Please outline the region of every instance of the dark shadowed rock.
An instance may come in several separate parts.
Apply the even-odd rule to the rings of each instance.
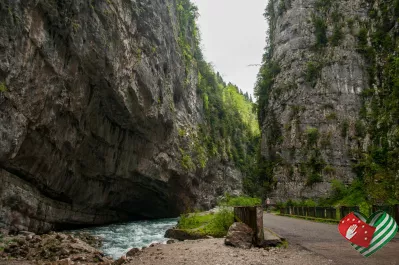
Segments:
[[[243,223],[241,223],[237,222],[230,226],[228,233],[225,239],[225,244],[231,246],[240,248],[247,249],[251,248],[253,240],[253,231],[250,227]]]

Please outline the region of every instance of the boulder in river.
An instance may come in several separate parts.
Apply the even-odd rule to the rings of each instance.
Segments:
[[[253,240],[253,231],[250,227],[243,223],[236,222],[231,225],[228,231],[228,233],[225,240],[225,244],[231,246],[240,248],[247,249],[251,248]]]

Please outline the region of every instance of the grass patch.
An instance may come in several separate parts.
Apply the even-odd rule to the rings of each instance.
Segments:
[[[198,214],[200,213],[195,213],[193,214],[184,214],[180,216],[179,222],[177,226],[178,229],[193,229],[198,228],[209,223],[212,219],[213,218],[213,214],[203,215]]]
[[[194,234],[205,235],[216,237],[221,237],[226,236],[229,228],[234,222],[234,216],[233,212],[227,209],[222,209],[218,212],[213,214],[202,215],[198,213],[182,215],[177,226],[178,229],[186,230],[186,232]]]
[[[218,204],[221,208],[218,212],[206,214],[197,212],[193,213],[183,214],[181,215],[178,223],[177,228],[183,230],[188,233],[194,235],[220,237],[226,236],[229,228],[234,222],[234,213],[230,207],[237,206],[257,206],[261,205],[261,199],[244,196],[233,197],[226,193],[224,197]]]
[[[219,203],[220,206],[257,206],[261,205],[261,199],[259,198],[255,198],[244,196],[235,197],[231,197],[227,195],[224,199],[222,199]]]
[[[289,245],[287,240],[282,240],[282,241],[278,246],[277,244],[277,248],[284,248],[284,249],[288,248]]]

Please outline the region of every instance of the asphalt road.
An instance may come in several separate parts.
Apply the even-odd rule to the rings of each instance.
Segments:
[[[371,256],[366,258],[353,249],[349,242],[344,239],[338,232],[338,225],[320,223],[288,217],[280,216],[264,213],[264,226],[272,230],[281,236],[287,239],[289,244],[293,244],[298,245],[310,251],[325,257],[336,264],[374,265],[387,264],[391,265],[395,264],[399,265],[399,232],[396,237],[380,250]]]

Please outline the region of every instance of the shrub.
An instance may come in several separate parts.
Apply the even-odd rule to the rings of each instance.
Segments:
[[[198,213],[193,213],[191,214],[182,214],[180,217],[177,227],[179,229],[192,229],[197,228],[208,223],[212,220],[213,216],[214,215],[208,214],[210,215],[201,215]]]
[[[347,195],[348,191],[346,187],[342,182],[343,181],[337,180],[332,180],[331,185],[332,195],[332,199],[335,201],[341,200],[343,198]]]
[[[354,25],[355,22],[354,19],[348,19],[347,24],[348,27],[352,32]]]
[[[178,131],[179,136],[182,137],[186,136],[186,131],[183,129],[179,128]]]
[[[336,120],[337,118],[337,114],[334,112],[332,112],[326,115],[326,119],[330,121],[332,120]]]
[[[328,165],[324,168],[324,172],[329,175],[332,174],[333,174],[337,171],[336,170],[333,166],[329,165]]]
[[[261,199],[244,196],[235,197],[231,197],[228,195],[227,195],[224,200],[220,201],[219,204],[221,206],[256,206],[261,205]]]
[[[233,212],[226,209],[222,209],[214,215],[212,219],[209,223],[209,224],[205,226],[201,229],[200,230],[202,234],[210,235],[216,237],[222,237],[226,235],[230,226],[234,223],[234,216]]]
[[[317,183],[323,182],[323,176],[322,178],[321,174],[317,173],[313,172],[315,173],[311,173],[308,177],[306,182],[306,186],[312,186]]]
[[[316,85],[316,82],[319,77],[320,73],[320,65],[316,62],[308,62],[306,66],[305,80],[310,83],[313,87]]]
[[[326,133],[325,132],[322,136],[320,143],[321,147],[325,149],[329,147],[331,147],[331,143],[332,133],[330,132]]]
[[[360,48],[362,48],[368,45],[368,30],[365,28],[361,28],[359,31],[358,36],[357,34],[358,41]]]
[[[314,3],[314,5],[315,9],[319,11],[320,12],[327,12],[330,8],[332,4],[332,0],[316,0]]]
[[[320,48],[327,45],[328,41],[326,31],[327,33],[327,27],[325,21],[320,17],[314,16],[313,18],[313,22],[315,29],[316,44],[316,48]]]
[[[305,200],[303,203],[302,201],[302,206],[311,207],[316,207],[317,205],[317,204],[314,200],[310,199]]]
[[[308,146],[312,146],[316,144],[318,144],[317,143],[319,136],[319,132],[317,128],[309,127],[308,127],[306,131],[307,139]]]
[[[341,131],[341,135],[343,138],[347,138],[346,137],[348,133],[349,126],[349,122],[348,120],[344,120],[344,123],[343,121]]]
[[[185,153],[183,149],[180,149],[181,155],[182,155],[181,162],[182,167],[189,171],[195,169],[195,165],[192,160],[189,154]]]
[[[340,27],[339,26],[335,26],[334,28],[333,35],[332,35],[330,40],[332,45],[334,46],[338,46],[343,38],[344,36],[342,31]]]
[[[357,120],[355,124],[355,132],[357,133],[355,133],[357,137],[364,138],[366,135],[366,127],[363,123],[362,121],[358,120]]]
[[[0,92],[4,92],[7,91],[7,88],[4,82],[0,82]]]

